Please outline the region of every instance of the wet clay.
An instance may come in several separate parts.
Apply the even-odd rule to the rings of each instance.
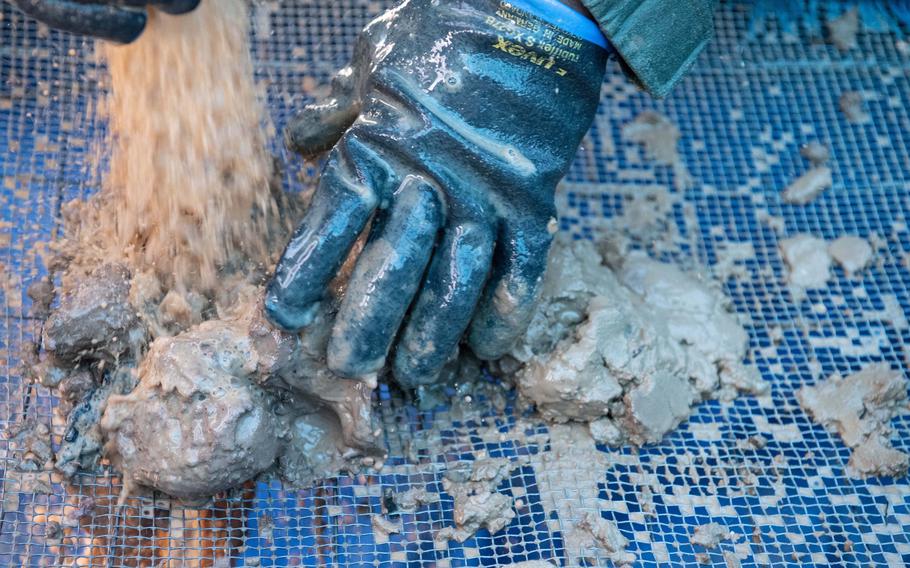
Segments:
[[[114,141],[111,170],[98,199],[65,207],[68,240],[59,247],[65,257],[61,308],[51,314],[45,344],[55,363],[48,365],[44,381],[65,390],[72,410],[67,472],[95,463],[103,453],[123,475],[126,492],[141,485],[187,499],[211,495],[273,470],[296,486],[339,472],[383,465],[371,405],[374,383],[341,379],[327,370],[324,357],[337,301],[328,301],[305,332],[297,336],[272,329],[261,316],[261,285],[269,266],[259,249],[276,250],[285,237],[261,223],[275,206],[260,148],[261,109],[246,76],[204,128],[196,122],[214,111],[205,99],[200,108],[179,103],[202,87],[215,92],[247,71],[246,17],[238,0],[231,0],[215,11],[208,0],[194,14],[212,25],[155,14],[141,41],[125,50],[106,53],[112,72],[111,128],[122,136]],[[609,267],[591,242],[554,246],[542,301],[524,341],[499,366],[543,416],[555,422],[589,422],[598,439],[613,444],[656,442],[688,416],[694,403],[710,397],[732,398],[742,391],[764,393],[767,387],[742,363],[748,338],[720,292],[695,277],[639,254],[620,254]],[[455,500],[454,526],[440,532],[440,540],[464,540],[482,527],[495,533],[513,518],[512,498],[494,489],[520,462],[501,463],[482,458],[465,477],[450,471],[444,484]],[[223,70],[209,71],[172,100],[145,101],[162,87],[125,62],[144,61],[154,70],[192,47],[230,60]],[[657,113],[642,113],[623,133],[644,147],[647,158],[673,167],[678,182],[690,179],[678,153],[679,130]],[[645,219],[654,202],[642,200],[629,216]],[[610,536],[592,517],[586,539]],[[197,151],[221,136],[226,145],[213,155]],[[185,38],[189,25],[220,37]],[[169,104],[180,107],[174,122],[161,115]],[[150,105],[149,117],[126,116],[146,103]],[[184,67],[175,67],[175,85],[183,84]],[[201,159],[212,169],[193,175]],[[183,137],[200,127],[200,139]],[[110,256],[120,261],[95,268]],[[185,163],[171,159],[179,149]],[[156,52],[152,42],[169,46]],[[242,223],[242,240],[233,228]]]
[[[74,368],[64,370],[56,384],[71,390],[74,408],[85,408],[74,423],[69,471],[96,462],[101,448],[123,475],[127,491],[142,485],[184,498],[205,497],[272,470],[295,485],[367,466],[380,467],[383,460],[371,409],[372,384],[335,377],[325,366],[325,351],[335,304],[328,300],[312,326],[298,336],[273,329],[261,316],[261,289],[242,279],[225,279],[223,291],[194,300],[189,293],[163,292],[155,279],[110,268],[101,274],[116,276],[116,297],[106,299],[107,309],[116,304],[130,326],[120,323],[64,352]],[[731,399],[742,391],[762,394],[768,387],[742,363],[748,338],[720,292],[699,279],[639,254],[629,254],[608,268],[593,242],[559,242],[554,248],[544,286],[544,297],[524,340],[500,366],[517,382],[520,393],[549,420],[591,422],[590,432],[609,445],[655,443],[687,417],[696,401],[712,397]],[[456,504],[455,526],[441,533],[440,539],[465,539],[482,527],[499,530],[514,516],[510,497],[494,492],[501,470],[479,487],[475,478],[466,487],[449,478]],[[123,351],[113,340],[138,321],[156,338],[132,361],[120,358],[128,386],[96,388],[107,380],[90,365]],[[78,330],[100,305],[72,311],[66,301],[54,316]],[[67,276],[72,291],[91,290],[101,284],[95,272]]]
[[[297,201],[280,195],[265,142],[271,133],[253,79],[249,50],[247,7],[241,0],[204,0],[197,10],[178,19],[151,9],[145,34],[130,46],[101,45],[100,50],[110,72],[109,94],[103,108],[109,120],[109,168],[102,172],[101,191],[89,200],[68,202],[62,209],[66,237],[53,244],[52,270],[61,275],[58,291],[48,281],[34,288],[35,316],[44,319],[42,341],[44,352],[34,371],[40,383],[58,390],[67,427],[54,464],[66,475],[93,468],[106,456],[124,473],[125,492],[140,484],[181,497],[207,496],[240,483],[273,466],[299,483],[346,469],[372,441],[370,390],[310,373],[314,338],[282,337],[250,314],[271,258],[285,242],[298,212]],[[280,378],[276,377],[281,363],[297,367]],[[49,309],[55,293],[61,297],[59,308]],[[289,457],[284,450],[300,452],[303,457]]]
[[[816,166],[800,176],[784,189],[782,196],[784,202],[799,205],[804,205],[812,201],[821,193],[832,186],[833,181],[831,168],[824,166]]]
[[[105,407],[112,396],[130,393],[136,384],[136,379],[130,367],[112,368],[99,383],[93,383],[73,406],[67,417],[66,429],[61,445],[56,454],[55,468],[70,478],[80,471],[94,471],[99,465],[106,439],[105,433],[99,425]],[[73,379],[80,380],[81,373],[74,373]]]
[[[568,566],[595,565],[590,559],[604,552],[616,565],[635,562],[636,556],[625,551],[627,540],[618,530],[615,524],[602,517],[599,485],[609,462],[607,455],[597,450],[594,440],[583,423],[555,424],[549,427],[549,438],[543,446],[548,449],[531,455],[530,459],[540,491],[541,504],[546,514],[567,521],[560,527]],[[567,487],[572,487],[572,492],[563,491]],[[579,467],[579,463],[586,463],[585,467]]]
[[[826,286],[831,274],[831,258],[828,252],[827,243],[822,239],[806,234],[800,234],[780,241],[779,246],[784,261],[788,269],[786,277],[792,296],[798,301],[804,298],[806,290],[822,288]]]
[[[782,257],[787,267],[786,279],[794,299],[799,301],[805,298],[807,289],[818,289],[826,287],[832,273],[831,268],[832,261],[837,263],[850,278],[862,272],[873,261],[874,251],[868,240],[854,235],[844,235],[829,243],[822,239],[806,234],[799,234],[792,237],[781,240],[779,244]]]
[[[843,269],[847,276],[851,277],[858,274],[868,266],[872,260],[874,254],[871,246],[867,240],[857,236],[851,235],[845,235],[837,239],[829,244],[828,251],[833,260]]]
[[[816,141],[811,141],[800,147],[800,155],[807,160],[814,166],[820,166],[826,163],[830,157],[830,149],[826,145]]]
[[[890,420],[905,409],[908,400],[906,380],[901,371],[892,369],[886,364],[873,364],[845,378],[835,375],[825,381],[814,386],[806,386],[797,391],[797,397],[803,409],[818,423],[824,426],[830,432],[838,434],[844,443],[853,450],[847,466],[847,473],[853,477],[882,476],[900,477],[907,474],[908,466],[908,454],[892,448]]]
[[[522,345],[513,350],[511,357],[524,364],[513,374],[521,395],[531,402],[544,417],[557,422],[574,421],[589,422],[598,439],[616,446],[628,442],[639,444],[656,442],[690,415],[692,404],[707,398],[734,398],[739,390],[761,395],[768,389],[755,372],[741,364],[747,349],[748,337],[721,292],[674,267],[635,253],[626,257],[618,267],[605,266],[595,245],[587,241],[559,241],[554,245],[544,283],[543,298]]]
[[[139,386],[129,394],[111,397],[100,424],[110,440],[105,449],[112,462],[123,475],[125,493],[137,485],[155,488],[177,497],[190,498],[213,494],[241,483],[270,467],[277,457],[281,446],[279,423],[271,410],[272,402],[256,381],[263,365],[241,325],[233,326],[231,322],[211,321],[175,338],[161,338],[152,343],[148,354],[139,369]]]
[[[258,303],[253,302],[227,318],[207,321],[175,337],[162,337],[153,342],[138,371],[139,385],[130,394],[110,397],[100,425],[108,440],[104,451],[124,476],[125,491],[136,485],[154,488],[178,497],[191,498],[210,495],[235,486],[271,468],[278,461],[279,473],[298,485],[344,470],[354,470],[370,455],[370,466],[383,454],[376,444],[370,406],[370,390],[359,382],[304,372],[314,364],[308,361],[308,342],[272,328],[263,318]]]

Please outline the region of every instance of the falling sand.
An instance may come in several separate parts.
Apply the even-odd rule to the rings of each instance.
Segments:
[[[154,271],[165,286],[210,291],[216,284],[221,266],[265,262],[268,257],[268,223],[278,212],[269,188],[272,163],[266,148],[267,134],[265,113],[254,81],[249,47],[247,5],[243,0],[206,0],[191,14],[175,17],[151,9],[147,28],[138,40],[128,45],[101,44],[100,50],[109,67],[111,84],[105,108],[109,121],[110,167],[104,175],[96,238],[106,253],[126,260],[137,269]]]

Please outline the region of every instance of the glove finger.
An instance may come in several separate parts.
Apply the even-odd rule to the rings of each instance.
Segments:
[[[369,220],[378,203],[378,196],[389,181],[388,169],[380,157],[356,140],[348,139],[333,151],[325,167],[309,208],[286,248],[267,287],[264,306],[267,317],[275,324],[288,331],[296,332],[310,323],[315,315],[319,302],[325,297],[327,285],[342,265],[348,253]]]
[[[15,5],[24,13],[56,29],[72,33],[91,36],[120,43],[129,43],[135,40],[142,32],[146,24],[147,16],[143,10],[135,10],[114,6],[79,2],[74,0],[14,0]]]
[[[393,367],[396,380],[404,387],[411,388],[435,382],[444,366],[457,352],[459,342],[470,322],[489,272],[493,255],[494,241],[492,230],[487,226],[471,222],[449,228],[438,247],[415,305],[410,313],[401,338],[397,345]]]
[[[553,237],[543,223],[534,226],[513,227],[508,225],[501,230],[494,255],[493,273],[485,289],[469,331],[469,346],[479,358],[486,360],[496,359],[507,353],[527,327],[535,309],[539,290],[546,267],[547,254]]]
[[[149,3],[149,4],[169,14],[176,15],[184,14],[192,11],[196,9],[200,3],[200,0],[157,0]]]
[[[371,238],[358,259],[341,305],[328,347],[328,366],[333,372],[346,377],[361,378],[376,372],[382,367],[406,312],[418,290],[434,247],[436,236],[441,223],[442,209],[436,190],[419,177],[408,176],[403,182],[389,211],[384,215],[378,230],[372,232]]]

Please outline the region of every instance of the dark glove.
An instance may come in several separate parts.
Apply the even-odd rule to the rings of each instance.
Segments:
[[[171,14],[181,14],[189,12],[197,7],[201,0],[11,0],[21,11],[53,28],[83,35],[87,35],[120,43],[129,43],[137,39],[145,27],[147,16],[144,8],[150,6]]]
[[[288,145],[308,157],[334,145],[307,214],[286,249],[266,292],[265,309],[272,322],[292,332],[309,325],[330,281],[364,228],[372,221],[367,242],[359,256],[337,314],[328,350],[329,369],[345,377],[367,377],[380,370],[394,341],[398,338],[393,370],[398,381],[408,387],[433,382],[470,325],[469,346],[481,359],[503,356],[527,326],[534,309],[553,233],[556,229],[554,191],[594,118],[608,52],[594,23],[555,0],[524,0],[520,3],[548,13],[548,20],[563,22],[591,40],[581,39],[512,4],[490,0],[410,0],[373,21],[359,38],[352,65],[337,74],[329,101],[306,107],[287,129]]]

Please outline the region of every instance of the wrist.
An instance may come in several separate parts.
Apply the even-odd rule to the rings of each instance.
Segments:
[[[501,0],[501,4],[510,5],[533,15],[570,34],[606,49],[610,49],[607,41],[597,23],[579,0]]]
[[[584,5],[580,0],[559,0],[564,4],[576,11],[580,13],[589,19],[594,21],[593,17]]]

